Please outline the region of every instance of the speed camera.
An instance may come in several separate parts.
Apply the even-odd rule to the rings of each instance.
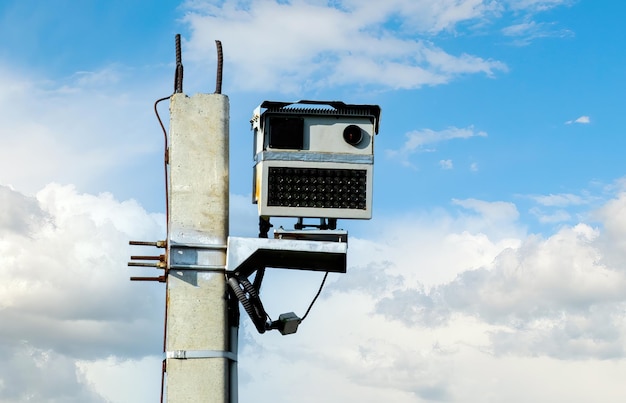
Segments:
[[[374,138],[378,132],[380,107],[375,105],[357,105],[340,102],[313,101],[283,102],[264,101],[254,112],[251,120],[254,142],[253,202],[258,204],[259,216],[286,217],[369,219],[372,215],[372,185],[374,154]]]

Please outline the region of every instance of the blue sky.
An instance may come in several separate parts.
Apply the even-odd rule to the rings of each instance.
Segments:
[[[18,370],[0,370],[0,401],[152,402],[158,395],[163,291],[158,284],[131,284],[127,279],[128,239],[163,239],[162,135],[152,109],[154,101],[173,92],[174,34],[182,33],[186,94],[215,91],[215,38],[223,42],[225,59],[223,92],[230,97],[231,173],[231,235],[255,236],[256,208],[250,204],[251,136],[249,121],[254,108],[264,100],[319,99],[381,105],[382,117],[375,153],[374,219],[341,223],[351,233],[349,274],[333,276],[313,313],[295,336],[257,335],[247,319],[243,319],[240,386],[243,402],[283,388],[286,401],[395,401],[400,402],[471,401],[548,402],[623,401],[626,283],[626,207],[622,97],[626,94],[624,4],[578,0],[485,0],[303,1],[245,0],[45,2],[8,0],[0,3],[0,124],[0,201],[0,250],[9,262],[0,269],[6,281],[0,287],[0,316],[6,325],[0,331],[0,356]],[[280,272],[268,277],[263,293],[271,310],[304,311],[319,282],[314,274]],[[158,110],[167,121],[166,105]]]

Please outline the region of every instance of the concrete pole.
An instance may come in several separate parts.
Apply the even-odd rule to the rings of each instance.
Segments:
[[[228,162],[229,104],[227,96],[219,94],[199,94],[189,97],[184,94],[174,94],[171,99],[170,110],[169,167],[169,212],[167,296],[166,357],[167,384],[166,399],[167,403],[229,402],[230,377],[229,340],[225,276],[226,248],[228,233],[228,211],[229,179]]]

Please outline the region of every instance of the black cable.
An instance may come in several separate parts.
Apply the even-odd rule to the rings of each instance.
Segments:
[[[302,322],[307,316],[321,293],[329,272],[326,272],[324,276],[321,284],[317,293],[312,301],[303,317],[299,320]]]
[[[238,277],[234,275],[229,277],[227,281],[231,290],[244,308],[260,334],[264,333],[267,330],[277,328],[272,326],[273,322],[267,313],[264,308],[258,292],[263,275],[264,269],[258,270],[253,284],[246,278]],[[323,288],[327,279],[329,272],[326,272],[318,290],[302,318],[300,320],[300,324],[307,317],[315,303],[321,294]]]
[[[155,113],[164,135],[164,176],[165,198],[166,222],[166,233],[169,233],[169,198],[168,172],[167,168],[168,162],[168,143],[167,132],[158,112],[157,106],[161,102],[171,98],[169,97],[164,97],[157,100],[154,105],[154,109]],[[163,351],[166,351],[167,320],[168,306],[166,297],[164,320],[163,339]],[[162,365],[161,384],[161,389],[160,402],[163,403],[166,366],[166,361],[164,360]],[[167,291],[167,283],[168,277],[166,268],[164,276],[166,280],[166,293]]]
[[[239,278],[235,276],[231,276],[227,281],[231,289],[246,311],[260,334],[264,333],[268,328],[268,316],[264,309],[260,299],[258,293],[251,283],[247,279]]]

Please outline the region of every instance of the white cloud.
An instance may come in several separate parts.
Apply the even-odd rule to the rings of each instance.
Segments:
[[[572,194],[563,193],[561,194],[556,194],[542,195],[530,196],[533,200],[539,204],[544,206],[561,207],[565,207],[573,205],[580,205],[589,203],[589,200],[578,195]]]
[[[474,199],[467,199],[463,200],[453,199],[453,203],[467,209],[473,210],[481,214],[483,218],[500,221],[515,221],[519,216],[516,206],[512,203],[508,202],[490,202]]]
[[[446,160],[440,160],[439,163],[440,167],[445,170],[449,170],[454,168],[452,160],[448,160],[450,159]]]
[[[576,123],[587,124],[591,122],[589,117],[587,116],[582,116],[578,118],[574,121]]]
[[[603,401],[619,401],[625,366],[620,365],[626,335],[626,273],[617,254],[626,242],[626,225],[621,225],[626,196],[621,193],[596,213],[598,228],[584,223],[563,227],[551,236],[526,235],[514,204],[470,199],[452,201],[462,209],[452,213],[440,209],[417,216],[386,218],[374,240],[351,238],[349,273],[332,275],[321,297],[296,335],[257,334],[246,315],[242,316],[240,363],[240,389],[242,401],[257,395],[261,402],[318,401],[381,401],[391,397],[399,403],[420,400],[467,401],[468,396],[483,396],[486,384],[493,401],[551,401],[572,397],[575,402],[588,397],[589,381],[601,388],[595,397]],[[13,326],[0,329],[0,356],[11,365],[0,371],[0,400],[11,402],[25,401],[27,394],[38,401],[55,401],[63,390],[68,401],[122,401],[130,395],[136,401],[150,401],[158,391],[163,289],[159,285],[130,283],[125,265],[129,254],[127,239],[156,239],[162,231],[161,218],[148,215],[134,201],[118,202],[106,193],[98,196],[79,194],[70,187],[49,185],[34,199],[2,187],[1,200],[12,214],[0,216],[0,250],[4,257],[1,320]],[[276,270],[268,272],[261,294],[271,314],[292,311],[302,314],[316,291],[322,274]],[[125,389],[141,387],[143,394]],[[548,381],[542,388],[530,388]],[[572,379],[588,380],[573,384]]]
[[[573,218],[580,209],[584,206],[589,206],[601,199],[591,195],[586,191],[579,195],[575,194],[567,193],[540,195],[529,195],[524,197],[530,199],[538,205],[530,208],[529,212],[533,215],[543,224],[551,224],[567,222],[572,222]]]
[[[572,0],[508,0],[507,2],[510,8],[514,10],[526,10],[532,12],[549,10],[549,9],[564,5],[568,5],[572,3]]]
[[[0,183],[13,185],[17,189],[32,194],[50,182],[71,183],[83,188],[94,182],[118,183],[120,174],[136,167],[136,163],[148,157],[158,165],[163,144],[151,106],[156,98],[155,91],[158,87],[151,86],[151,73],[133,71],[119,66],[111,66],[98,71],[77,73],[65,79],[53,80],[34,75],[25,75],[0,64],[0,84],[4,89],[0,95],[0,107],[4,112],[0,118],[4,156],[0,162]],[[138,90],[137,81],[133,80],[135,74],[143,74],[145,80],[140,85],[148,87]],[[141,169],[155,168],[151,162]]]
[[[75,360],[53,350],[36,348],[26,342],[18,341],[13,345],[8,345],[5,340],[0,340],[0,356],[4,362],[0,369],[0,400],[4,403],[19,403],[32,401],[41,402],[59,402],[78,403],[82,402],[99,403],[106,402],[85,379],[76,366]]]
[[[502,31],[504,35],[511,36],[517,36],[526,35],[530,31],[535,30],[537,23],[533,21],[528,21],[530,22],[526,22],[505,27]]]
[[[408,32],[427,32],[431,34],[435,34],[441,31],[453,31],[458,24],[469,21],[478,20],[496,15],[503,8],[494,1],[472,0],[446,0],[442,1],[428,0],[417,1],[405,0],[398,0],[381,3],[368,3],[354,0],[335,2],[356,13],[357,17],[365,19],[369,23],[376,22],[393,16],[402,15],[401,30]]]
[[[502,33],[506,36],[514,38],[513,44],[519,46],[525,46],[537,39],[544,38],[565,38],[574,36],[573,32],[567,29],[558,28],[556,23],[538,23],[534,21],[526,21],[521,23],[509,26],[502,29]]]
[[[571,124],[575,123],[582,124],[587,124],[591,123],[591,120],[589,116],[586,116],[584,115],[577,118],[578,119],[570,120],[566,121],[565,124]]]
[[[487,133],[483,131],[478,131],[472,126],[465,128],[450,127],[441,131],[437,131],[430,129],[423,129],[410,132],[405,135],[406,139],[405,143],[400,149],[394,150],[386,150],[387,157],[398,158],[403,163],[408,164],[408,157],[413,153],[432,150],[428,146],[455,139],[466,139],[474,137],[486,137]]]
[[[489,0],[397,0],[381,2],[368,2],[353,0],[326,1],[306,0],[291,2],[273,1],[228,0],[221,2],[191,0],[186,2],[184,22],[191,28],[191,36],[186,44],[186,56],[206,64],[214,59],[214,38],[223,41],[226,56],[225,75],[229,88],[251,91],[272,91],[295,94],[348,85],[356,85],[362,88],[407,89],[447,83],[464,74],[484,74],[490,77],[508,70],[505,63],[491,59],[489,55],[453,54],[437,46],[436,39],[440,33],[460,34],[487,26],[506,15],[524,12],[528,20],[535,13],[568,3],[562,0],[536,0],[500,2]],[[526,22],[504,30],[503,34],[519,36],[527,42],[537,37],[571,35],[570,31],[554,29],[551,25]]]
[[[561,209],[547,213],[541,209],[537,208],[531,208],[530,213],[537,217],[540,223],[547,224],[551,224],[555,223],[566,222],[572,219],[571,214],[565,210]]]
[[[291,3],[271,1],[246,2],[233,0],[217,5],[202,1],[189,2],[185,22],[189,24],[192,34],[186,46],[188,58],[203,60],[215,54],[213,39],[221,39],[226,53],[225,79],[230,81],[229,87],[241,90],[271,90],[286,93],[299,93],[331,86],[351,85],[391,88],[409,88],[446,83],[460,75],[481,73],[491,76],[507,68],[502,62],[469,54],[453,55],[433,44],[425,33],[450,29],[460,21],[477,18],[494,8],[481,1],[448,2],[444,4],[434,1],[418,2],[400,1],[380,3],[344,1],[331,8],[325,2],[301,1]],[[401,18],[400,25],[393,29],[386,23],[395,18]]]
[[[625,291],[626,271],[603,262],[603,250],[624,238],[617,222],[611,232],[582,223],[564,227],[550,236],[524,235],[513,204],[467,200],[454,202],[480,215],[466,214],[463,209],[456,218],[442,211],[422,217],[401,217],[381,228],[377,242],[352,240],[349,252],[368,264],[351,268],[327,287],[310,317],[293,337],[248,333],[255,343],[245,345],[241,364],[246,374],[241,397],[264,396],[274,389],[269,380],[278,375],[284,388],[272,401],[387,401],[407,402],[440,400],[463,402],[487,395],[491,401],[527,402],[571,401],[582,402],[589,400],[618,401],[625,396],[619,379],[626,373],[624,343],[626,339]],[[626,197],[619,196],[600,211],[607,220],[626,207]],[[264,288],[264,295],[279,294],[284,288]],[[252,329],[244,318],[244,332]]]
[[[602,207],[592,214],[593,219],[601,220],[603,230],[601,234],[603,261],[608,265],[621,267],[626,259],[626,192],[620,192],[618,196],[604,204]]]
[[[3,280],[0,284],[0,321],[11,326],[0,326],[0,355],[4,363],[12,362],[20,365],[2,365],[6,370],[0,372],[0,401],[102,401],[79,370],[78,362],[91,362],[114,356],[120,360],[135,359],[160,352],[162,325],[163,288],[145,283],[132,283],[127,279],[132,274],[125,265],[131,253],[127,242],[132,239],[155,240],[164,236],[163,215],[149,215],[134,201],[117,202],[109,193],[96,196],[77,193],[73,187],[52,184],[39,191],[36,200],[0,185],[0,198],[7,213],[0,216],[0,251],[5,261],[0,270]]]
[[[154,402],[159,401],[162,360],[162,356],[156,355],[154,356],[147,356],[140,359],[121,359],[112,357],[91,361],[79,361],[76,365],[85,382],[91,385],[92,389],[103,397],[108,402]]]
[[[384,291],[371,295],[377,300],[376,311],[409,327],[428,328],[446,326],[456,321],[459,314],[479,318],[494,328],[486,332],[490,341],[481,343],[484,348],[497,354],[515,354],[524,356],[547,355],[558,359],[619,358],[625,354],[623,343],[626,336],[626,317],[621,310],[625,303],[623,297],[626,286],[626,272],[618,267],[610,267],[602,262],[601,251],[608,239],[600,237],[600,231],[584,224],[566,227],[548,238],[533,236],[523,239],[521,244],[497,249],[494,259],[480,268],[473,270],[461,270],[453,280],[441,283],[429,290],[414,282],[405,270],[401,275],[405,280],[398,279],[394,282],[403,286],[390,286]],[[407,253],[415,257],[422,252],[409,247]],[[490,226],[497,227],[499,222],[490,222]],[[473,248],[479,248],[479,244],[473,242]]]

